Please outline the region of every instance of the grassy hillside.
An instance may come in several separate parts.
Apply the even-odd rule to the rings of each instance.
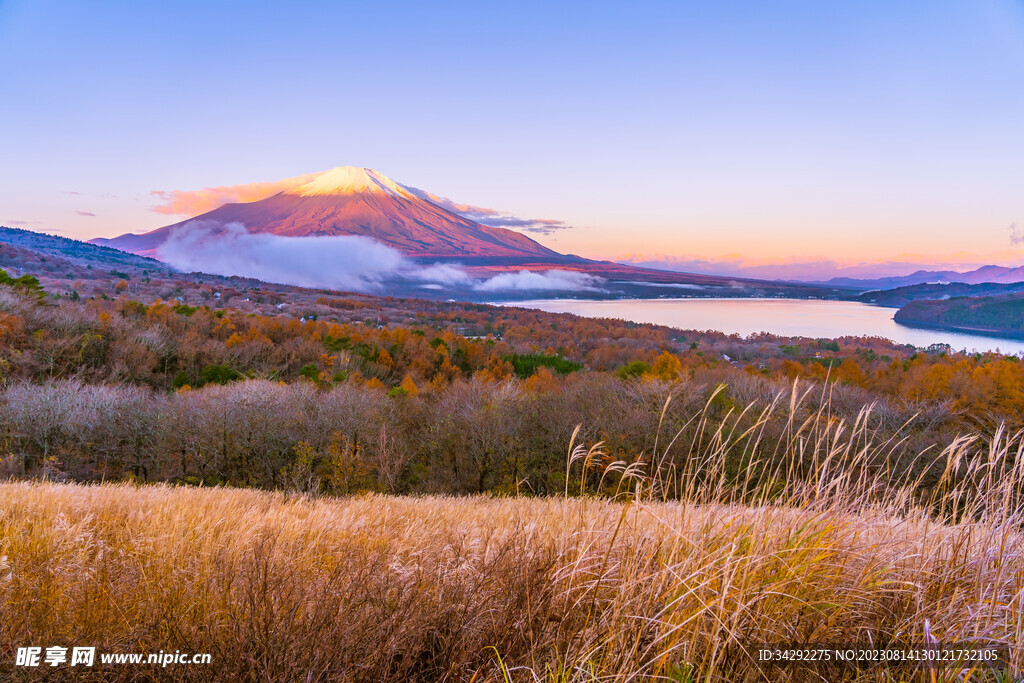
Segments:
[[[998,334],[1018,338],[1024,338],[1024,294],[1007,294],[997,296],[959,297],[942,300],[920,301],[911,301],[894,314],[894,320],[903,324],[919,325]]]

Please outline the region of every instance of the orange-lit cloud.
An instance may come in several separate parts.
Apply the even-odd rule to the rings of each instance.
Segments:
[[[155,206],[152,210],[161,214],[194,216],[214,209],[227,203],[258,201],[283,191],[311,181],[319,174],[313,173],[271,182],[258,182],[229,186],[210,187],[192,191],[181,190],[167,191],[154,191],[150,194],[163,202]]]

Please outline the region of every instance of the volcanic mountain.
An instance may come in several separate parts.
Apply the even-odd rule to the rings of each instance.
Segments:
[[[90,242],[137,254],[160,258],[160,248],[173,236],[187,237],[195,227],[215,238],[223,233],[227,245],[242,227],[249,233],[294,237],[363,236],[394,249],[411,262],[424,265],[452,263],[473,277],[488,278],[506,271],[578,271],[607,280],[605,292],[642,297],[678,296],[680,286],[698,295],[745,296],[821,296],[824,288],[705,275],[663,271],[557,253],[520,233],[508,229],[484,225],[429,201],[427,194],[402,185],[371,169],[345,166],[303,178],[275,195],[247,203],[228,203],[190,219],[143,234],[127,234],[111,239],[96,238]]]
[[[426,200],[372,168],[339,167],[316,176],[313,180],[261,200],[247,203],[230,203],[190,219],[143,234],[127,234],[109,240],[97,239],[92,242],[143,255],[156,256],[161,245],[171,236],[193,222],[201,222],[210,230],[232,223],[240,223],[251,233],[265,233],[294,237],[358,235],[369,237],[414,259],[470,260],[489,259],[524,261],[562,262],[568,259],[522,234],[503,228],[486,226],[447,210]]]

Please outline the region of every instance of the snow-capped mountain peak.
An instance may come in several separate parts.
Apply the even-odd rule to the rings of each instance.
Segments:
[[[363,193],[385,193],[397,197],[407,197],[408,193],[398,184],[386,176],[372,169],[350,166],[342,166],[323,172],[311,181],[286,191],[287,193],[307,197],[319,195],[337,195]]]

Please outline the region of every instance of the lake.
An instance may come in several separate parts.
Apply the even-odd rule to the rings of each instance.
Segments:
[[[887,338],[897,343],[925,347],[935,343],[949,344],[954,350],[998,351],[1010,354],[1024,353],[1024,342],[971,334],[912,328],[896,323],[892,318],[897,309],[875,306],[858,302],[823,300],[744,298],[681,298],[677,299],[632,299],[598,300],[557,299],[502,302],[497,305],[519,306],[551,312],[571,313],[586,317],[613,318],[664,325],[682,329],[713,330],[745,336],[755,333],[766,332],[782,336],[800,336],[814,338],[832,338],[846,336],[875,336]]]

